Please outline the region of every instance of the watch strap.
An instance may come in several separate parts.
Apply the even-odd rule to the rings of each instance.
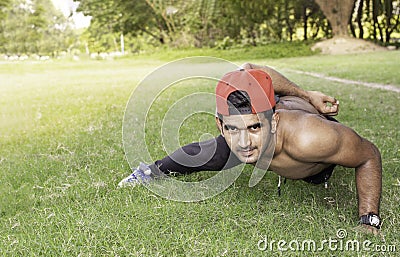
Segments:
[[[360,218],[360,224],[364,224],[372,226],[376,228],[380,229],[381,225],[381,221],[380,217],[376,214],[372,213],[370,213],[366,215],[362,215]]]

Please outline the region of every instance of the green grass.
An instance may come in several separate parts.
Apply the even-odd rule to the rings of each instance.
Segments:
[[[268,240],[312,240],[318,242],[336,238],[337,229],[347,229],[347,239],[369,240],[376,244],[396,245],[398,255],[400,244],[398,233],[400,226],[399,190],[400,94],[386,91],[346,85],[288,72],[284,68],[299,69],[370,82],[390,83],[400,87],[398,52],[384,53],[344,56],[319,56],[276,59],[259,59],[255,63],[270,64],[283,70],[288,77],[307,89],[320,90],[341,100],[339,120],[376,144],[382,153],[384,171],[381,213],[384,220],[383,231],[385,238],[359,234],[353,230],[357,222],[357,202],[353,170],[339,167],[331,179],[331,187],[326,190],[320,186],[311,186],[301,181],[289,181],[283,186],[281,198],[276,193],[277,176],[270,173],[254,188],[247,187],[250,175],[248,168],[231,187],[216,197],[198,203],[184,203],[165,200],[142,187],[130,189],[117,189],[116,184],[130,172],[122,144],[122,121],[125,107],[131,93],[141,80],[163,62],[147,59],[135,60],[67,62],[21,63],[0,63],[0,256],[271,256],[356,256],[374,256],[372,252],[337,251],[307,252],[258,251],[257,243],[267,235]],[[198,140],[202,132],[216,133],[213,118],[209,116],[195,115],[180,129],[182,143]],[[159,137],[156,127],[149,136],[153,157],[163,157],[162,145],[157,143]],[[167,103],[158,103],[160,109],[166,109],[176,93],[185,94],[193,92],[194,86],[166,93]],[[188,180],[202,180],[209,174],[203,172],[188,176]],[[202,91],[213,91],[209,86]],[[239,63],[251,60],[243,58]],[[395,252],[385,256],[396,256]]]
[[[142,53],[134,58],[145,59],[152,58],[166,61],[170,61],[191,56],[212,56],[225,59],[232,61],[237,61],[245,59],[248,55],[253,59],[275,59],[287,57],[304,56],[309,56],[317,54],[311,50],[312,41],[306,44],[303,42],[282,42],[280,43],[272,43],[265,45],[261,45],[254,47],[247,47],[233,46],[223,50],[215,48],[200,48],[178,49],[162,48],[149,52]]]
[[[277,66],[284,71],[284,69],[293,69],[310,72],[316,72],[324,75],[366,82],[370,82],[384,84],[390,84],[399,87],[400,83],[400,76],[398,75],[400,68],[400,51],[387,51],[383,52],[376,52],[365,54],[342,55],[332,56],[317,56],[290,58],[287,58],[275,60],[270,60],[268,64]]]

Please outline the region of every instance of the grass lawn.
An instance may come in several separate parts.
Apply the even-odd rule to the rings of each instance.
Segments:
[[[297,69],[366,82],[387,83],[400,87],[400,51],[342,56],[318,56],[277,59],[258,59],[255,63],[273,65],[291,79],[306,89],[322,91],[339,99],[341,104],[339,120],[376,144],[381,151],[384,171],[381,213],[383,220],[383,238],[361,234],[354,230],[357,224],[357,202],[353,169],[336,168],[328,189],[318,186],[311,186],[305,182],[288,180],[282,188],[282,197],[277,196],[277,176],[269,172],[258,185],[252,188],[247,187],[251,172],[245,171],[234,184],[221,194],[202,202],[188,203],[169,201],[155,195],[143,187],[117,189],[116,184],[130,172],[122,144],[122,122],[126,104],[135,87],[148,74],[164,62],[150,59],[125,59],[113,61],[92,61],[70,62],[65,61],[4,63],[0,65],[0,256],[315,256],[398,256],[400,252],[400,209],[399,205],[400,173],[400,93],[347,85],[294,73],[284,69]],[[181,129],[181,143],[197,141],[202,132],[217,133],[212,116],[195,115]],[[298,242],[313,240],[318,248],[326,240],[323,251],[277,251],[279,240]],[[362,250],[363,243],[368,241],[384,250],[395,244],[397,252],[377,252],[345,248],[348,240],[358,241]],[[164,153],[156,133],[150,135],[153,157],[162,157]],[[199,89],[193,87],[175,91],[184,94],[199,90],[212,93],[213,87]],[[188,176],[188,180],[202,180],[209,175],[202,172]],[[336,233],[339,229],[347,231],[347,236],[339,241]],[[328,248],[329,239],[338,241],[336,251]],[[166,109],[170,102],[159,103],[161,109]],[[166,98],[173,102],[175,95],[173,91]],[[235,61],[240,64],[251,59]],[[272,241],[273,253],[268,247]]]

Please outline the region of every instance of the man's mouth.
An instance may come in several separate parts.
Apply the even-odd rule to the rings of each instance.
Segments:
[[[247,157],[251,157],[249,156],[253,155],[254,151],[256,148],[252,147],[253,148],[239,149],[238,150],[238,151],[242,156]]]

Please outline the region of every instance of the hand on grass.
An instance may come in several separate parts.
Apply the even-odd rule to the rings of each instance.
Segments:
[[[334,116],[338,114],[339,110],[339,101],[334,98],[335,97],[328,96],[318,91],[307,91],[310,103],[322,114],[325,115]]]
[[[372,226],[364,224],[360,224],[362,225],[357,226],[354,230],[361,233],[366,234],[372,234],[376,236],[381,235],[381,231],[378,229]]]

